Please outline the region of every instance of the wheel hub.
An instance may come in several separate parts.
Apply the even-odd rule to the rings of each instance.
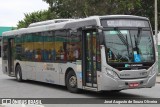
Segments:
[[[75,76],[71,76],[71,78],[69,80],[69,84],[71,87],[75,87],[77,83],[76,82],[77,80]]]

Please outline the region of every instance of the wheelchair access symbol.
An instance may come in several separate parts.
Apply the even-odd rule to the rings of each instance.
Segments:
[[[141,59],[139,54],[134,54],[134,62],[141,62]]]

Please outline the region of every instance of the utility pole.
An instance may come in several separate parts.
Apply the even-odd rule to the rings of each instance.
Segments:
[[[155,0],[155,31],[156,43],[156,47],[158,47],[158,26],[157,13],[158,13],[157,10],[157,0]]]
[[[158,17],[157,6],[157,0],[155,0],[155,31],[156,45],[157,50],[156,55],[157,60],[158,58],[158,20],[156,19],[158,19],[157,15]],[[158,61],[157,63],[157,71],[158,69]],[[159,73],[160,75],[160,70]]]

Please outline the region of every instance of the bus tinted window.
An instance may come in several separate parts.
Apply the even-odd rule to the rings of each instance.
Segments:
[[[24,58],[23,59],[27,61],[33,61],[34,60],[34,56],[33,45],[33,34],[26,34],[28,35],[24,35],[23,38],[23,44],[22,44],[24,48],[23,47],[24,53],[22,52],[24,56]]]
[[[43,61],[46,62],[51,62],[55,61],[56,57],[55,44],[54,40],[55,42],[54,32],[50,31],[51,32],[45,32],[41,34],[44,36],[44,40],[43,38],[44,42],[44,46],[42,51],[43,57]]]
[[[55,44],[56,58],[57,61],[66,61],[67,59],[66,45],[67,35],[66,31],[64,30],[60,30],[62,31],[55,31]]]
[[[24,58],[23,51],[23,39],[21,35],[19,35],[15,37],[15,54],[16,52],[15,57],[16,59],[21,60]]]
[[[33,35],[34,45],[33,43],[34,47],[33,49],[34,55],[34,61],[41,62],[42,62],[42,57],[43,43],[43,37],[42,33],[34,33]]]
[[[3,55],[2,53],[3,57],[3,60],[7,60],[8,58],[8,41],[7,37],[3,37]]]
[[[82,59],[81,58],[81,54],[82,50],[81,45],[81,35],[82,37],[81,32],[73,32],[68,35],[67,48],[67,55],[68,61],[73,61]]]

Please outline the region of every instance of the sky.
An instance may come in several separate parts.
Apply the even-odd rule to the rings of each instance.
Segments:
[[[48,7],[49,7],[47,3],[46,3],[41,0],[0,0],[0,26],[16,27],[18,23],[18,21],[23,20],[24,16],[24,13],[29,13],[41,10],[48,9]]]

